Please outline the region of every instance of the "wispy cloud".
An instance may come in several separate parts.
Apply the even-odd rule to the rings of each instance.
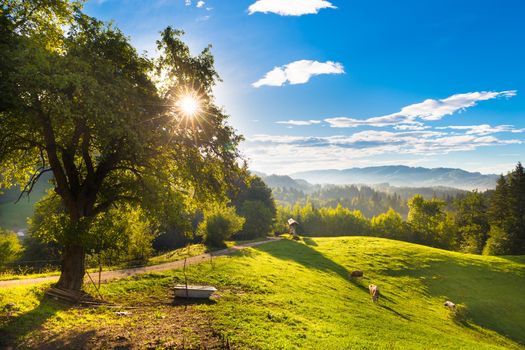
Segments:
[[[303,84],[308,82],[312,76],[324,74],[344,74],[344,68],[342,64],[330,61],[325,62],[321,62],[309,60],[299,60],[280,67],[276,67],[259,80],[253,83],[252,86],[258,88],[265,85],[270,86],[282,86],[286,83],[293,84]]]
[[[287,121],[279,121],[275,122],[278,124],[282,124],[296,126],[305,126],[310,125],[319,124],[322,122],[319,120],[289,120]]]
[[[466,134],[481,135],[487,135],[495,133],[505,132],[516,133],[520,133],[525,132],[525,129],[517,129],[512,125],[503,125],[491,126],[487,124],[482,124],[480,125],[456,126],[452,126],[436,127],[436,129],[443,130],[449,129],[456,130],[466,130]]]
[[[205,2],[201,0],[202,1],[198,1],[196,5],[197,8],[201,8],[205,6]]]
[[[248,11],[250,15],[257,12],[266,13],[273,13],[284,16],[299,16],[309,14],[317,14],[321,9],[328,8],[336,9],[336,7],[328,1],[324,0],[257,0],[256,2],[249,6]]]
[[[482,147],[507,145],[524,143],[520,140],[512,139],[501,139],[492,135],[452,134],[442,131],[433,131],[429,130],[396,132],[372,130],[368,130],[348,135],[339,135],[323,137],[307,136],[275,135],[253,135],[243,146],[245,155],[259,168],[275,169],[286,172],[286,168],[294,163],[294,169],[337,168],[345,167],[358,161],[364,162],[372,157],[391,156],[417,157],[422,159],[427,157],[461,151],[472,151]]]
[[[201,16],[196,19],[197,22],[201,22],[209,20],[212,17],[209,15],[205,15],[207,16]]]
[[[331,127],[338,128],[344,128],[362,126],[372,126],[379,127],[399,125],[407,125],[420,123],[416,120],[431,121],[440,120],[445,116],[453,114],[474,106],[480,101],[488,100],[502,97],[509,98],[515,96],[517,92],[516,90],[509,90],[507,91],[495,92],[491,91],[475,92],[453,95],[444,99],[437,100],[433,99],[428,99],[422,102],[403,107],[399,112],[382,116],[363,119],[359,119],[344,117],[328,118],[324,120],[329,123]]]
[[[191,0],[185,0],[185,6],[191,6],[192,2]]]
[[[408,130],[413,131],[417,131],[430,129],[431,127],[418,122],[415,122],[411,124],[404,124],[396,125],[393,127],[395,130],[408,131]]]

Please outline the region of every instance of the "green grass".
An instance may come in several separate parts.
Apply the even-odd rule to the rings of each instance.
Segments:
[[[203,244],[191,244],[186,247],[180,248],[149,258],[147,262],[141,265],[147,266],[156,265],[180,260],[198,255],[215,251],[225,248],[229,248],[238,245],[265,240],[267,238],[259,238],[250,240],[225,241],[225,247],[208,247]],[[61,275],[58,267],[55,269],[49,268],[47,271],[39,273],[18,273],[12,270],[4,271],[0,271],[0,281],[5,280],[27,279]],[[130,267],[127,263],[122,263],[111,266],[103,266],[102,271],[107,271],[120,269],[124,269]],[[93,273],[98,273],[98,267],[88,268],[88,272]]]
[[[188,267],[188,282],[214,284],[219,290],[219,295],[213,303],[195,304],[193,308],[211,318],[214,329],[239,348],[284,349],[476,349],[523,349],[525,342],[525,300],[525,257],[487,257],[455,253],[402,242],[366,237],[342,237],[338,238],[305,238],[304,242],[278,241],[239,252],[233,256],[214,259],[213,265],[209,263]],[[93,317],[93,311],[64,310],[48,301],[39,303],[41,287],[18,287],[7,290],[0,289],[0,310],[9,301],[23,300],[11,321],[2,328],[20,338],[38,337],[37,326],[60,331],[73,328],[75,317],[85,318],[95,328],[101,319],[115,320],[103,311]],[[177,271],[139,276],[102,285],[103,297],[123,305],[153,305],[170,297],[170,285],[183,281],[182,271]],[[450,300],[467,308],[464,317],[459,318],[443,306],[444,300]],[[376,305],[371,302],[367,288],[372,282],[381,288],[382,296]],[[364,269],[365,277],[355,280],[348,279],[348,271]],[[172,306],[174,312],[182,312],[179,306]]]

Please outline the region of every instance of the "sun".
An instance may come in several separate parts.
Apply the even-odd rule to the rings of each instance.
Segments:
[[[200,108],[201,108],[199,99],[195,96],[191,94],[187,94],[189,95],[182,96],[177,104],[179,109],[181,113],[188,117],[193,117],[199,112]]]

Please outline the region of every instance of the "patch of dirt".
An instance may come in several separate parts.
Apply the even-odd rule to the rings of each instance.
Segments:
[[[116,310],[112,310],[104,322],[96,324],[81,324],[64,329],[56,330],[44,328],[38,331],[36,335],[27,337],[22,343],[18,344],[17,349],[41,349],[45,350],[58,349],[173,349],[228,349],[229,345],[213,328],[209,318],[202,312],[196,310],[190,305],[174,305],[146,306],[138,308],[119,310],[125,314],[118,315]]]

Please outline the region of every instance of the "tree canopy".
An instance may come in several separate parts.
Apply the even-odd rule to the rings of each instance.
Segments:
[[[159,57],[155,60],[139,54],[119,29],[83,14],[78,3],[56,0],[26,1],[3,1],[1,19],[2,24],[0,84],[0,179],[4,188],[19,184],[27,194],[43,173],[52,172],[55,195],[60,197],[67,220],[65,228],[62,273],[59,285],[65,288],[79,289],[84,271],[84,250],[77,237],[87,231],[95,218],[113,207],[128,203],[140,206],[156,216],[173,214],[172,203],[193,203],[222,197],[239,172],[237,146],[241,138],[226,122],[227,116],[223,110],[214,104],[212,89],[219,79],[209,46],[196,56],[192,56],[187,45],[182,40],[183,32],[167,27],[157,42]],[[180,100],[191,97],[198,106],[198,113],[190,114],[181,109]]]

